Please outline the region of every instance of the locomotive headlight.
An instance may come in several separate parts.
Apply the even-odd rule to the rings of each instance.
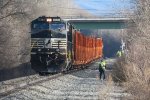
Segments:
[[[47,18],[46,21],[48,22],[52,22],[52,19],[51,18]]]

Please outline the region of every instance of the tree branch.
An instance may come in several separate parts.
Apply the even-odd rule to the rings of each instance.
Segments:
[[[13,12],[15,13],[11,13],[5,16],[0,17],[0,21],[1,20],[8,17],[12,16],[21,15],[25,15],[25,13],[23,12]]]
[[[3,9],[12,2],[12,0],[8,0],[1,8],[0,6],[0,10]]]

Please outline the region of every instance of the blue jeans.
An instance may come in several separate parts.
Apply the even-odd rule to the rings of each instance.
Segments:
[[[104,80],[105,78],[105,71],[103,70],[98,71],[100,72],[100,79],[102,79],[102,75]]]

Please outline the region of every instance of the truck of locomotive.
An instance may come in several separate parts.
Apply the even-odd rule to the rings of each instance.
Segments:
[[[66,21],[64,21],[59,17],[47,17],[43,16],[36,19],[31,22],[31,65],[34,70],[38,72],[43,73],[47,72],[49,73],[66,71],[72,68],[81,68],[77,65],[84,65],[92,61],[101,57],[102,55],[103,44],[102,43],[102,39],[97,39],[89,37],[83,36],[80,32],[76,31],[72,25]]]

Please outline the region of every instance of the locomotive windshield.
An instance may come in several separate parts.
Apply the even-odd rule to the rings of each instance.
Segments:
[[[37,22],[39,23],[34,23],[32,28],[35,30],[37,29],[40,30],[48,30],[49,28],[49,23],[41,22]]]
[[[50,30],[52,31],[46,30],[44,30],[33,34],[31,34],[31,38],[65,38],[66,36],[67,35],[60,33],[62,32],[57,32]]]
[[[59,30],[57,29],[64,30],[65,30],[65,24],[63,23],[58,23],[60,24],[56,23],[51,23],[50,25],[50,29],[55,30]]]
[[[66,23],[63,21],[58,17],[40,17],[31,22],[31,38],[66,38],[66,32],[67,34],[66,29]]]
[[[38,23],[33,23],[32,27],[32,31],[33,33],[45,30],[49,30],[60,31],[65,30],[66,26],[65,28],[65,23],[59,22],[60,23],[55,23],[41,22],[36,22]]]

